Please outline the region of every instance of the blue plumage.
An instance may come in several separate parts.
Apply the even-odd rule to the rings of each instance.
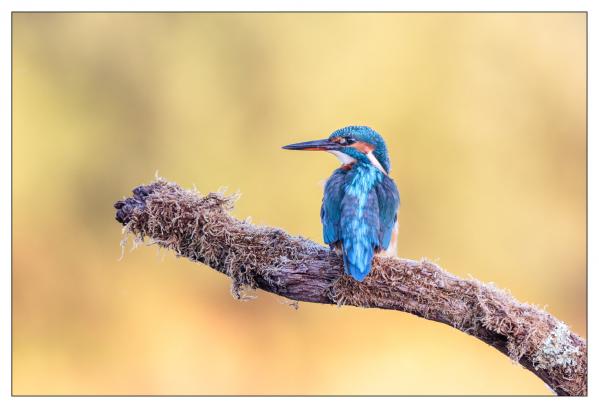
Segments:
[[[346,273],[361,282],[370,272],[373,257],[376,253],[388,250],[393,245],[393,233],[396,228],[397,214],[399,206],[399,192],[394,182],[388,175],[390,163],[384,141],[380,135],[370,128],[361,126],[350,126],[336,131],[327,139],[284,146],[292,150],[324,150],[335,154],[343,163],[342,167],[338,168],[326,182],[321,210],[324,242],[342,253]]]

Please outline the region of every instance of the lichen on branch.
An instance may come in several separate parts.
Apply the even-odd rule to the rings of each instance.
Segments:
[[[360,283],[343,273],[342,259],[327,248],[305,238],[291,236],[281,229],[259,226],[234,218],[229,214],[237,197],[227,196],[220,192],[201,195],[159,178],[155,183],[135,188],[132,197],[116,202],[116,219],[125,226],[125,232],[134,234],[138,239],[147,239],[193,261],[201,262],[232,278],[232,294],[240,299],[245,288],[266,290],[291,300],[403,311],[452,326],[489,344],[535,374],[559,395],[587,395],[587,342],[569,330],[566,325],[543,310],[517,301],[504,291],[473,279],[460,279],[427,260],[419,261],[387,257],[375,257],[371,273]]]

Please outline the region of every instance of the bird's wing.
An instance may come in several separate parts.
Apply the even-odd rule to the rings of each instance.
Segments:
[[[399,192],[393,180],[386,176],[381,180],[383,181],[375,186],[378,203],[380,222],[379,237],[380,245],[379,249],[384,251],[388,248],[391,240],[394,227],[397,220],[397,215],[400,203],[400,197]]]
[[[324,194],[321,209],[321,221],[323,225],[323,241],[331,246],[341,239],[340,226],[340,220],[341,212],[340,207],[344,192],[343,188],[345,179],[346,172],[337,169],[327,181],[325,185]]]
[[[376,248],[380,246],[379,237],[379,205],[375,187],[359,195],[345,194],[341,202],[341,219],[340,221],[345,271],[358,281],[362,281],[370,271],[373,256]]]

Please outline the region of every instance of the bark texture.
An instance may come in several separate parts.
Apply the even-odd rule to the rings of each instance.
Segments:
[[[179,255],[205,264],[231,278],[233,295],[240,298],[245,288],[262,289],[298,301],[398,310],[452,326],[487,343],[535,374],[559,395],[587,395],[587,342],[569,330],[568,326],[543,310],[518,301],[500,289],[473,279],[460,279],[431,262],[385,257],[375,257],[372,270],[362,284],[344,274],[341,258],[325,247],[303,238],[290,236],[281,229],[253,225],[228,215],[237,197],[214,192],[203,196],[194,191],[187,191],[175,184],[159,179],[151,184],[135,188],[131,197],[115,203],[117,221],[125,226],[125,231],[174,251]]]

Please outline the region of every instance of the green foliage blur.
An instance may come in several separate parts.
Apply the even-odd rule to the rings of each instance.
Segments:
[[[257,300],[242,303],[231,298],[227,277],[152,246],[129,250],[120,262],[121,227],[115,222],[112,203],[158,175],[205,193],[225,186],[243,194],[233,214],[322,242],[319,214],[323,182],[339,163],[325,153],[283,151],[281,145],[328,136],[335,129],[351,124],[372,126],[386,138],[392,161],[392,174],[401,192],[399,256],[430,259],[463,278],[471,276],[509,290],[517,299],[543,307],[586,337],[586,19],[584,13],[460,14],[17,14],[13,14],[13,241],[13,393],[23,394],[550,394],[541,381],[490,347],[450,327],[398,312],[303,304],[296,311],[277,297],[259,291]]]

